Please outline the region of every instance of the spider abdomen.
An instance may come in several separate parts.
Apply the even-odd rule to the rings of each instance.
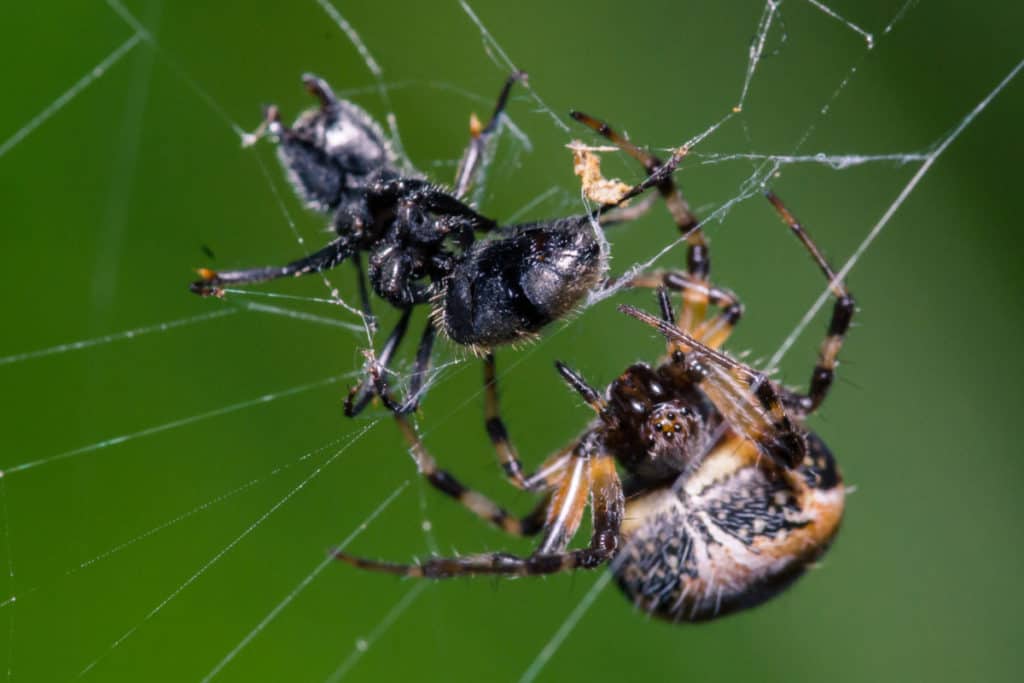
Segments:
[[[788,479],[771,471],[751,443],[733,437],[725,439],[710,453],[695,472],[668,486],[652,489],[627,502],[622,532],[622,549],[611,564],[620,587],[638,607],[658,617],[674,621],[702,621],[762,603],[785,589],[827,550],[838,529],[844,503],[844,489],[831,455],[821,440],[809,434],[810,456],[794,473],[808,485],[796,491]]]
[[[459,344],[486,349],[528,338],[546,325],[570,312],[597,283],[605,271],[605,259],[588,215],[547,223],[516,226],[507,237],[474,243],[449,277],[444,296],[437,314],[442,327],[450,338]]]

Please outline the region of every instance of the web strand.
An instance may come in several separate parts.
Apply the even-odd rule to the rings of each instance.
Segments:
[[[334,556],[329,554],[290,592],[221,660],[217,664],[201,681],[206,683],[215,677],[254,639],[304,590],[312,583],[326,567],[336,563]],[[342,551],[358,536],[402,493],[410,482],[406,481],[400,485],[379,505],[371,512],[366,519],[336,546],[335,551]],[[361,434],[366,432],[369,428],[365,428]],[[300,486],[305,485],[305,481]]]
[[[165,332],[178,328],[193,325],[211,320],[225,317],[236,313],[238,309],[227,308],[223,309],[160,323],[134,328],[97,337],[70,342],[35,350],[8,355],[0,358],[0,366],[18,363],[23,361],[71,352],[124,340],[135,339],[146,335]]]
[[[864,38],[868,49],[873,49],[874,45],[874,36],[854,23],[846,19],[833,9],[816,0],[807,0],[807,2],[829,16],[838,21],[854,32]]]
[[[278,392],[274,392],[185,417],[133,432],[122,434],[53,455],[14,465],[0,471],[0,476],[7,476],[98,451],[136,439],[150,436],[213,418],[240,411],[258,405],[262,405],[311,390],[333,385],[355,373],[345,373],[294,386]]]
[[[959,136],[1011,82],[1024,66],[1023,59],[964,117],[953,131],[937,146],[907,183],[840,270],[797,324],[768,362],[769,367],[776,367],[799,336],[830,297],[830,287],[844,280],[869,247],[875,240],[928,172],[939,157]]]
[[[340,683],[370,648],[399,618],[416,600],[419,596],[430,584],[425,581],[420,581],[413,585],[402,597],[373,628],[367,637],[358,639],[351,652],[332,674],[326,679],[324,683]]]
[[[353,435],[350,441],[281,498],[224,547],[220,550],[147,613],[142,620],[130,628],[110,645],[105,652],[93,660],[80,671],[79,677],[85,676],[103,660],[126,641],[140,628],[154,617],[165,607],[260,526],[295,495],[317,477],[339,457],[362,438],[376,423],[371,423]],[[356,528],[356,536],[365,527],[365,523]],[[373,517],[386,506],[382,505],[371,515]],[[394,495],[385,502],[390,503]]]
[[[65,570],[52,581],[35,585],[26,589],[18,589],[16,593],[0,603],[0,610],[33,594],[52,586],[55,581],[73,576],[98,564],[114,556],[131,547],[204,512],[208,511],[225,502],[259,486],[323,452],[337,446],[346,439],[342,437],[331,441],[324,445],[303,454],[291,462],[275,467],[264,475],[250,480],[210,499],[143,532]]]
[[[41,126],[50,118],[62,109],[97,79],[103,75],[133,49],[137,46],[144,36],[138,32],[129,38],[91,69],[66,91],[59,96],[39,113],[2,143],[0,143],[0,158],[4,157],[8,152]]]

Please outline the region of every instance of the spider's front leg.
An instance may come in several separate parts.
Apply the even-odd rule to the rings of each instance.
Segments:
[[[438,579],[477,575],[527,576],[549,574],[577,569],[590,569],[598,567],[613,557],[618,548],[624,505],[622,490],[613,458],[605,454],[589,456],[577,452],[573,466],[566,469],[549,506],[544,538],[534,553],[528,556],[518,556],[506,553],[490,553],[448,558],[432,558],[416,564],[401,564],[366,559],[339,552],[335,553],[336,558],[364,569],[406,576]],[[593,531],[587,548],[575,550],[565,550],[580,522],[589,493],[592,498]]]
[[[230,271],[220,271],[204,268],[198,270],[201,279],[192,283],[189,287],[191,291],[201,296],[224,296],[224,287],[262,282],[285,277],[295,277],[331,269],[356,252],[348,237],[338,237],[323,248],[308,256],[291,262],[283,266],[272,266]]]

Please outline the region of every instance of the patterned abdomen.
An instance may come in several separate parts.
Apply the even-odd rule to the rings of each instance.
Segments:
[[[809,434],[810,456],[789,476],[773,471],[751,444],[731,435],[718,444],[694,473],[627,502],[622,534],[622,548],[611,564],[620,587],[641,610],[671,621],[702,621],[761,603],[787,588],[815,560],[825,552],[838,529],[844,503],[844,489],[831,454],[821,440]]]

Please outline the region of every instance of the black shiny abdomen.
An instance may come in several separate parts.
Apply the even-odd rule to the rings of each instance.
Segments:
[[[474,243],[448,279],[442,309],[443,328],[451,339],[460,344],[487,348],[527,338],[547,324],[569,312],[597,282],[603,274],[605,265],[600,246],[588,216],[580,216],[542,224],[538,223],[517,226],[497,239]]]

